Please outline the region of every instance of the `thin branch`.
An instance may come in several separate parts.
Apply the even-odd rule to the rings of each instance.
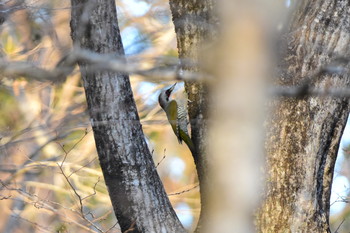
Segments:
[[[118,223],[117,221],[113,226],[112,224],[112,228],[111,226],[107,231],[104,232],[106,233],[112,230]],[[121,230],[119,229],[118,229],[119,231]]]
[[[15,191],[21,195],[33,201],[33,203],[31,203],[37,207],[40,206],[40,207],[50,211],[66,219],[68,219],[66,215],[62,214],[55,208],[47,203],[51,203],[51,204],[59,206],[67,210],[71,211],[81,217],[81,213],[75,210],[64,206],[59,203],[53,201],[40,199],[40,197],[34,194],[29,193],[19,188],[12,188],[8,186],[1,180],[0,179],[0,184],[8,190],[13,191]],[[71,218],[70,217],[68,223],[73,223],[82,228],[90,232],[94,232],[86,226],[75,221]],[[84,220],[89,222],[90,224],[90,221],[83,218]],[[16,200],[15,198],[11,198],[9,199]],[[40,202],[40,205],[37,204]]]
[[[12,198],[11,197],[11,195],[7,196],[0,195],[1,196],[2,196],[0,199],[0,200],[4,200]]]
[[[71,188],[74,193],[78,198],[80,206],[80,211],[83,216],[84,214],[82,200],[81,196],[79,195],[77,191],[73,185],[70,181],[68,177],[65,174],[61,166],[57,163],[58,166],[61,172],[61,173],[64,177],[68,184]]]
[[[28,219],[22,217],[18,214],[12,213],[11,217],[13,217],[23,221],[27,222],[31,224],[36,228],[40,229],[41,231],[48,232],[48,233],[53,232],[53,229],[50,229],[39,224],[31,221]]]
[[[341,98],[350,98],[350,88],[336,88],[332,87],[322,88],[317,88],[306,86],[278,86],[270,88],[269,93],[270,94],[277,97],[289,97],[302,98],[308,96],[330,97]]]
[[[161,160],[157,163],[156,168],[159,166],[166,157],[166,149],[164,149],[164,155]]]
[[[337,228],[334,233],[338,233],[338,231],[344,222],[345,220],[345,218],[344,218]]]
[[[96,157],[94,158],[90,161],[84,165],[70,173],[68,176],[69,177],[70,177],[74,174],[81,170],[82,169],[86,167],[98,158]]]
[[[99,70],[119,72],[131,74],[136,74],[148,77],[158,80],[172,80],[176,79],[183,80],[196,80],[208,78],[208,75],[192,72],[176,69],[180,60],[174,59],[173,65],[154,67],[149,69],[141,68],[140,61],[125,61],[125,57],[118,57],[114,55],[105,54],[101,54],[75,47],[70,53],[63,57],[53,70],[48,70],[38,67],[34,63],[18,61],[10,61],[5,58],[0,59],[0,74],[6,77],[15,79],[19,77],[24,77],[30,80],[33,80],[41,82],[49,81],[59,83],[65,81],[67,75],[68,75],[73,71],[76,64],[81,61],[82,62],[90,63],[89,69],[93,71]]]
[[[90,220],[86,218],[86,214],[84,213],[84,209],[83,202],[82,204],[83,199],[78,193],[77,191],[64,172],[62,167],[57,163],[58,166],[61,172],[68,184],[69,185],[76,196],[78,198],[79,202],[81,217],[97,230],[100,232],[103,232],[103,230],[101,229],[91,221]],[[95,186],[95,188],[97,184],[96,182]]]
[[[65,155],[61,163],[60,167],[62,168],[63,165],[69,153],[74,149],[75,149],[76,146],[86,137],[88,133],[92,131],[91,130],[89,131],[86,128],[84,134],[68,151],[65,150],[64,145],[61,145],[61,144],[57,142],[57,143],[61,148],[65,154]]]
[[[94,223],[85,217],[90,214],[94,219],[94,217],[91,212],[87,213],[84,213],[84,209],[83,200],[88,198],[96,194],[96,187],[100,180],[100,177],[98,177],[98,181],[95,184],[93,188],[93,194],[91,194],[85,197],[81,197],[71,182],[70,183],[69,177],[77,171],[73,172],[68,177],[63,170],[63,166],[66,159],[69,153],[83,140],[90,131],[86,129],[84,134],[69,150],[65,150],[64,146],[58,143],[61,147],[65,154],[65,155],[61,163],[62,164],[57,163],[58,166],[61,172],[61,173],[71,188],[75,195],[78,199],[79,203],[79,207],[82,218],[90,224],[96,229],[100,232],[104,231],[97,226]]]
[[[328,63],[322,66],[309,76],[308,77],[304,77],[300,85],[296,86],[277,86],[269,88],[269,94],[273,96],[282,97],[289,97],[302,98],[308,96],[327,96],[339,98],[350,98],[350,88],[331,87],[331,86],[323,88],[317,88],[312,86],[319,77],[323,75],[335,75],[333,74],[341,75],[341,74],[345,75],[350,74],[349,66],[350,58],[346,57],[337,57]]]
[[[85,62],[90,64],[90,70],[106,70],[131,74],[137,74],[159,80],[175,80],[173,79],[186,80],[211,79],[207,74],[198,73],[180,70],[178,65],[180,61],[174,60],[172,65],[155,67],[148,69],[141,68],[140,61],[125,61],[125,57],[118,57],[114,55],[97,53],[76,47],[72,51],[59,62],[55,69],[51,70],[47,70],[40,68],[29,62],[9,61],[5,59],[0,59],[0,73],[8,77],[18,78],[22,76],[32,80],[43,82],[45,81],[60,82],[64,81],[66,76],[72,72],[77,62]],[[323,67],[322,67],[309,77],[305,77],[303,83],[298,86],[274,86],[269,89],[269,94],[280,97],[296,97],[301,98],[307,96],[329,96],[339,98],[350,98],[350,88],[335,88],[331,87],[323,88],[316,88],[311,86],[314,80],[322,74],[345,74],[349,72],[346,66],[350,60],[346,58],[338,58]]]
[[[40,81],[40,82],[49,81],[57,82],[61,82],[65,81],[61,78],[65,76],[64,72],[65,73],[63,69],[57,69],[50,71],[40,68],[29,62],[13,61],[9,61],[6,59],[0,59],[0,72],[3,76],[16,78],[19,77],[25,77],[31,80]]]
[[[199,187],[199,184],[198,184],[194,186],[193,187],[179,192],[168,194],[168,196],[173,196],[182,194],[193,190],[198,187]]]
[[[94,185],[93,189],[93,193],[81,199],[84,200],[90,198],[92,196],[96,195],[96,187],[97,185],[100,181],[100,177],[98,177],[98,179],[96,183]]]

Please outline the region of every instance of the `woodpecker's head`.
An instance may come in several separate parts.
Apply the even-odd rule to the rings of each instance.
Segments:
[[[165,109],[165,108],[169,102],[169,98],[176,85],[176,82],[175,84],[171,86],[171,87],[167,89],[163,89],[160,94],[158,98],[159,103],[162,108]]]

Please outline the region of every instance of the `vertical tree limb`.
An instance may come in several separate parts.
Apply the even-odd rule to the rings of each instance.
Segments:
[[[170,6],[177,39],[178,52],[180,58],[186,61],[190,60],[197,64],[200,56],[200,48],[212,40],[216,32],[214,8],[214,4],[212,0],[197,1],[191,0],[170,0]],[[208,168],[208,163],[206,155],[205,137],[207,130],[207,122],[208,98],[209,94],[207,85],[199,81],[185,81],[185,88],[189,101],[188,106],[188,110],[191,128],[191,137],[197,151],[193,155],[196,167],[200,185],[201,203],[201,213],[197,229],[199,228],[205,220],[204,214],[208,212],[206,209],[207,197],[207,186],[209,185]],[[181,69],[198,72],[200,69],[198,65],[189,64],[182,62]]]

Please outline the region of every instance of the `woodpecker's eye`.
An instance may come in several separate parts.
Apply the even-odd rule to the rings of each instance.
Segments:
[[[166,90],[166,96],[169,97],[171,93],[170,89]]]

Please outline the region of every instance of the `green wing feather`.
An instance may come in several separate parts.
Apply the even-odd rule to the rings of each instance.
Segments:
[[[188,134],[181,129],[180,128],[178,125],[178,106],[176,101],[174,100],[173,100],[168,104],[166,112],[168,120],[171,125],[174,132],[177,137],[180,144],[181,144],[183,140],[187,145],[191,151],[193,154],[195,150],[194,145],[191,139]]]
[[[178,110],[177,102],[174,100],[173,100],[168,104],[166,112],[168,120],[171,125],[173,130],[179,141],[181,144],[181,140],[178,129],[177,115],[178,117],[177,108]]]
[[[195,155],[195,148],[193,143],[191,139],[187,133],[180,129],[179,131],[180,135],[180,136],[185,143],[186,143],[193,155]]]

